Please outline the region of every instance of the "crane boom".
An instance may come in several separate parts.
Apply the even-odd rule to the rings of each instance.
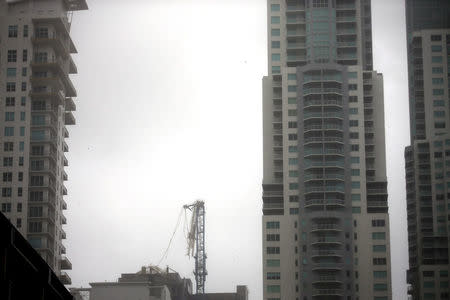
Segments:
[[[192,204],[183,206],[186,211],[188,209],[192,211],[192,216],[190,224],[190,228],[188,232],[187,239],[187,255],[195,257],[195,268],[194,272],[196,283],[196,294],[204,294],[205,290],[205,284],[207,272],[206,269],[206,258],[207,258],[205,250],[205,210],[204,201],[198,200]]]

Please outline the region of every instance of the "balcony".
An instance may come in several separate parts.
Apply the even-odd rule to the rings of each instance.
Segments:
[[[324,193],[328,192],[339,193],[343,193],[345,192],[344,187],[338,186],[334,186],[316,187],[308,187],[308,186],[304,188],[306,194],[311,193]]]
[[[326,175],[320,174],[308,174],[304,175],[304,181],[317,180],[322,180],[320,181],[327,180],[338,180],[342,181],[345,180],[345,176],[342,174],[324,174]]]
[[[313,284],[342,284],[342,281],[340,277],[331,275],[324,275],[322,276],[318,276],[314,281],[313,279]]]
[[[343,266],[341,263],[314,263],[312,269],[313,271],[326,270],[338,271],[342,270]]]
[[[292,25],[305,24],[305,18],[289,18],[288,16],[286,23]]]
[[[67,188],[64,186],[62,186],[62,195],[67,195]]]
[[[60,262],[61,271],[62,270],[72,270],[72,264],[66,256],[62,256]]]
[[[30,92],[30,97],[34,100],[49,99],[55,100],[57,105],[63,105],[65,102],[65,96],[62,90],[58,89],[54,87],[47,86],[43,86],[41,87],[33,87]]]
[[[63,283],[65,285],[71,285],[72,283],[71,279],[67,273],[63,271],[61,271],[60,274],[59,278],[62,284]]]
[[[61,199],[61,209],[63,210],[67,210],[67,203],[63,200],[65,199]]]
[[[332,250],[314,250],[316,251],[312,251],[311,255],[313,258],[322,257],[329,257],[340,258],[342,257],[342,253],[338,251]]]
[[[65,125],[75,125],[76,122],[72,112],[65,112],[65,116],[64,121],[65,119]]]
[[[337,35],[356,35],[357,33],[356,29],[352,28],[348,28],[350,29],[337,29]]]
[[[76,105],[73,100],[72,98],[66,98],[65,101],[65,111],[69,112],[70,111],[76,111]]]
[[[304,88],[303,91],[304,96],[311,94],[335,94],[342,95],[342,89],[338,88]]]
[[[326,231],[342,231],[342,229],[336,224],[317,224],[312,226],[311,232]]]
[[[319,237],[314,239],[313,238],[312,245],[326,244],[330,244],[341,245],[343,240],[336,237]],[[331,265],[335,266],[334,264]],[[319,263],[318,265],[320,265]]]
[[[340,23],[355,22],[356,22],[356,17],[354,16],[348,16],[344,17],[336,17],[336,22]]]
[[[67,41],[64,41],[64,35],[60,34],[56,34],[55,32],[49,32],[49,34],[47,35],[35,35],[31,37],[31,41],[35,47],[45,46],[49,46],[53,48],[54,49],[56,54],[63,57],[68,57],[69,54],[70,56],[70,51],[69,47],[66,46]]]
[[[314,289],[312,293],[312,296],[315,297],[322,297],[326,298],[326,299],[339,297],[339,298],[343,296],[343,293],[341,289]]]
[[[357,45],[356,41],[344,42],[338,41],[337,44],[338,47],[341,48],[346,48],[348,47],[353,48],[357,47]]]
[[[49,58],[45,59],[41,58],[39,58],[30,62],[30,65],[33,71],[46,71],[50,70],[57,74],[64,74],[64,63],[62,59],[58,58]]]
[[[66,142],[63,140],[62,143],[62,148],[63,152],[69,152],[69,148]]]
[[[357,55],[355,54],[338,54],[338,55],[337,59],[340,60],[357,60]]]
[[[287,49],[304,49],[306,48],[306,44],[304,43],[290,43],[288,40]]]
[[[61,239],[66,239],[66,232],[63,230],[61,230]]]
[[[310,200],[306,200],[305,202],[305,206],[306,208],[310,208],[316,206],[324,206],[324,205],[328,206],[345,207],[345,201],[340,199],[312,199]]]
[[[61,215],[61,223],[65,225],[66,223],[67,225],[67,221],[65,216],[63,215]]]

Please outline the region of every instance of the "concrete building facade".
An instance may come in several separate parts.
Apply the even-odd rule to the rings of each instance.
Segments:
[[[69,151],[65,139],[69,137],[67,126],[75,124],[74,114],[76,91],[68,74],[77,74],[77,69],[71,57],[77,51],[70,35],[71,20],[73,11],[88,9],[85,0],[19,0],[17,1],[1,1],[0,6],[0,139],[0,170],[2,174],[1,191],[1,210],[38,252],[65,284],[70,284],[71,279],[63,270],[71,269],[71,263],[65,255],[67,251],[62,241],[67,237],[62,226],[67,223],[63,211],[68,208],[63,196],[68,194],[64,182],[69,178],[63,168],[69,164],[64,154]]]
[[[422,0],[406,0],[408,64],[411,145],[405,148],[405,160],[407,203],[409,268],[407,274],[407,281],[410,285],[408,291],[412,299],[449,299],[449,242],[450,218],[450,97],[450,2],[445,0],[426,1]]]
[[[263,158],[264,162],[263,193],[263,272],[264,300],[361,299],[383,300],[392,298],[391,288],[389,223],[385,147],[383,77],[372,68],[371,0],[267,0],[268,44],[268,76],[263,78]]]

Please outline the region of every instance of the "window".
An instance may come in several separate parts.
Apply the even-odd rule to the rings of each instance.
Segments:
[[[354,103],[358,102],[358,97],[356,96],[349,96],[349,101],[350,103]]]
[[[279,280],[280,278],[280,272],[268,272],[267,275],[267,277],[265,277],[269,280]]]
[[[26,97],[22,96],[21,99],[21,106],[26,106]]]
[[[13,163],[13,158],[11,157],[4,157],[3,160],[3,166],[6,167],[12,167]]]
[[[270,221],[266,223],[266,228],[269,229],[279,229],[280,227],[280,222],[276,221]]]
[[[281,57],[281,55],[279,54],[272,54],[272,61],[280,61]]]
[[[442,36],[440,35],[431,35],[431,41],[440,41],[442,40]]]
[[[272,66],[272,72],[273,74],[277,74],[281,73],[281,67],[279,66]]]
[[[6,76],[9,77],[16,77],[16,68],[7,68]]]
[[[12,172],[3,172],[3,182],[11,182],[12,180]]]
[[[297,116],[297,110],[293,109],[289,109],[288,112],[288,116]]]
[[[297,134],[288,134],[288,140],[293,141],[297,140],[298,137]]]
[[[359,207],[352,207],[352,213],[357,213],[357,214],[361,213],[361,208]]]
[[[289,146],[288,150],[290,153],[294,153],[298,152],[298,150],[297,146]]]
[[[372,227],[384,227],[385,225],[385,220],[379,219],[374,219],[376,220],[372,220]]]
[[[442,89],[433,89],[433,95],[437,96],[444,95],[444,90]]]
[[[360,176],[360,170],[358,169],[351,169],[351,176]]]
[[[18,194],[17,192],[18,197],[22,197],[23,193],[23,188],[22,187],[18,187]]]
[[[349,90],[357,90],[357,85],[355,84],[349,84],[348,87]]]
[[[18,175],[18,181],[21,182],[23,181],[23,172],[19,172]]]
[[[373,277],[376,278],[387,278],[387,271],[374,271],[373,273]]]
[[[272,36],[280,36],[280,29],[271,29],[271,32]]]
[[[349,135],[350,139],[358,139],[359,137],[359,133],[357,132],[350,132]]]
[[[23,37],[28,37],[28,29],[29,29],[28,25],[24,25],[23,32]]]
[[[289,196],[289,202],[299,202],[299,196],[294,195],[290,195],[292,196]]]
[[[354,189],[359,189],[360,187],[360,182],[358,181],[352,181],[351,183],[351,187]]]
[[[22,136],[22,138],[25,134],[25,127],[20,127],[20,136]]]
[[[442,52],[442,46],[440,45],[432,45],[431,48],[432,52]]]
[[[14,121],[14,112],[5,112],[5,121]]]
[[[296,92],[297,90],[297,86],[295,85],[289,85],[288,88],[288,92]]]
[[[357,78],[357,72],[349,72],[348,74],[348,78]]]
[[[298,183],[289,183],[289,190],[298,190],[299,186]]]
[[[292,122],[288,122],[288,128],[297,128],[297,122],[296,122],[290,121]]]
[[[280,235],[278,234],[267,234],[266,236],[266,240],[269,241],[280,241]]]
[[[22,75],[23,77],[27,76],[27,69],[28,68],[24,67],[22,69]]]
[[[445,105],[445,104],[444,100],[434,100],[433,102],[433,106],[436,107],[444,107]]]
[[[358,120],[349,120],[349,126],[352,127],[358,127]]]
[[[360,158],[358,157],[351,157],[351,163],[354,164],[359,164],[360,162]]]
[[[12,151],[13,151],[13,142],[4,142],[4,150],[5,152]]]
[[[299,176],[299,172],[295,170],[293,171],[289,171],[289,177],[298,177]]]
[[[296,74],[288,74],[288,80],[296,80],[297,78]]]
[[[9,107],[14,106],[15,106],[15,97],[6,97],[5,102],[5,106]]]
[[[297,104],[297,99],[293,97],[289,97],[288,100],[288,104]]]
[[[17,218],[16,222],[16,226],[17,228],[21,228],[22,226],[22,222],[21,218]]]
[[[445,111],[434,111],[434,117],[440,118],[444,118],[445,116]]]
[[[373,232],[372,235],[372,239],[375,240],[384,240],[386,239],[386,235],[385,232]]]
[[[11,212],[11,203],[2,203],[2,212],[6,213],[7,212]]]
[[[27,89],[27,83],[26,82],[22,82],[21,85],[21,91],[26,91]]]
[[[316,8],[324,8],[328,7],[328,0],[313,0],[313,7]]]
[[[18,34],[18,25],[9,25],[8,28],[8,37],[11,38],[17,38]]]
[[[271,19],[271,24],[280,24],[280,17],[278,16],[272,16]]]
[[[20,119],[21,121],[25,121],[25,112],[20,112]]]
[[[16,90],[16,86],[15,82],[7,82],[6,85],[6,91],[9,92],[15,92]]]
[[[20,152],[24,151],[24,142],[22,141],[20,142],[19,143],[19,151],[22,151]]]
[[[297,165],[298,163],[298,159],[296,158],[289,158],[289,165]]]
[[[280,41],[272,41],[271,44],[272,48],[277,49],[281,48],[280,47]]]
[[[386,265],[386,258],[373,258],[373,265]]]
[[[28,227],[29,232],[41,232],[42,230],[42,222],[29,222],[29,229]]]
[[[278,259],[268,259],[266,262],[266,266],[269,267],[280,267],[280,260]]]
[[[4,130],[4,135],[7,136],[14,136],[14,127],[5,127]]]
[[[7,55],[7,61],[10,62],[17,62],[17,50],[8,50]]]
[[[351,151],[359,151],[359,145],[351,145]]]
[[[386,246],[384,245],[373,245],[373,252],[386,252]]]
[[[361,201],[361,195],[359,194],[351,194],[351,200],[354,201]]]
[[[279,293],[281,292],[280,285],[268,285],[267,288],[267,293]]]
[[[443,56],[432,56],[432,63],[442,63],[443,58],[441,57]]]
[[[266,250],[267,254],[279,254],[280,252],[280,247],[267,247]]]
[[[28,53],[27,49],[24,49],[23,52],[22,57],[23,57],[22,61],[25,62],[27,62],[28,58]]]
[[[6,188],[2,188],[2,197],[11,197],[12,195],[12,188],[8,187]]]
[[[299,208],[291,208],[289,209],[290,215],[298,215],[299,212]]]
[[[25,157],[21,156],[19,158],[18,164],[19,166],[23,166],[24,164],[24,158]]]
[[[435,74],[443,74],[443,68],[441,67],[433,67],[432,69],[432,73]]]
[[[387,284],[383,284],[379,283],[378,284],[374,284],[374,290],[377,291],[387,291]]]
[[[280,5],[278,4],[272,4],[271,7],[271,11],[274,11],[272,12],[276,11],[280,11]]]

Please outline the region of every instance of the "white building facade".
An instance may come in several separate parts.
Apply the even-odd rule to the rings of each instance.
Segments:
[[[267,0],[269,76],[263,78],[263,157],[264,161],[263,194],[263,264],[264,300],[359,299],[387,300],[392,298],[391,288],[389,225],[385,147],[383,77],[372,69],[371,0]]]
[[[68,178],[64,168],[69,164],[64,154],[69,151],[66,139],[70,136],[66,126],[76,124],[72,113],[75,109],[74,99],[76,91],[68,74],[77,74],[77,69],[71,57],[77,51],[70,37],[71,18],[73,11],[88,9],[85,0],[23,0],[21,1],[1,1],[0,6],[0,139],[0,170],[2,174],[1,191],[1,210],[41,255],[65,284],[70,284],[71,278],[63,271],[71,269],[71,263],[65,255],[67,251],[62,241],[67,237],[62,225],[67,224],[63,211],[68,208],[63,196],[68,195],[64,183]]]

